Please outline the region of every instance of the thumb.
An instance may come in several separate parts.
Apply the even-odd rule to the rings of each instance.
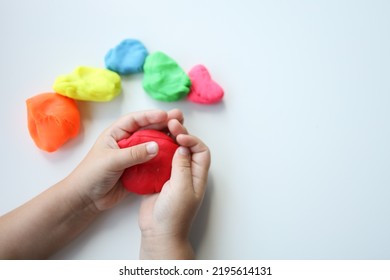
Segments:
[[[174,187],[181,188],[181,187],[185,188],[192,185],[192,181],[191,160],[191,154],[188,148],[180,146],[176,151],[173,158],[172,163],[172,167],[171,176],[170,180]]]
[[[143,163],[151,159],[157,155],[159,147],[156,142],[147,142],[145,143],[139,144],[131,147],[115,150],[115,169],[122,170],[127,168],[138,164]]]

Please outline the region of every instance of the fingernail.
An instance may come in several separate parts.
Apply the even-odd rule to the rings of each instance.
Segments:
[[[184,147],[180,146],[182,147],[179,147],[179,153],[182,155],[186,156],[190,154],[190,152],[188,148]]]
[[[158,151],[158,146],[156,142],[149,142],[151,143],[147,143],[146,148],[146,149],[148,153],[148,154],[152,155],[157,153]]]

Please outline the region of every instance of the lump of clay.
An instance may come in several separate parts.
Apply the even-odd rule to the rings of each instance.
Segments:
[[[224,95],[224,92],[220,85],[215,82],[211,77],[206,67],[202,65],[196,65],[189,71],[189,75],[191,82],[191,86],[190,91],[188,95],[188,100],[196,103],[207,104],[212,104],[221,101]]]
[[[118,45],[116,47],[109,50],[105,57],[105,64],[107,68],[119,74],[124,75],[135,73],[142,72],[145,59],[148,54],[147,50],[144,46],[139,40],[131,39],[124,40]]]
[[[28,126],[29,132],[36,145],[41,149],[48,152],[56,151],[59,148],[70,139],[78,135],[80,127],[80,114],[75,101],[71,99],[55,93],[43,93],[30,98],[26,100],[28,119]]]
[[[139,194],[150,194],[160,192],[164,184],[169,180],[171,173],[172,158],[178,146],[174,141],[174,140],[164,133],[156,130],[141,130],[136,132],[129,137],[118,142],[118,146],[121,148],[129,147],[143,143],[153,141],[157,143],[159,148],[158,154],[151,160],[141,164],[136,165],[126,169],[121,178],[122,185],[129,191]]]
[[[111,100],[115,97],[120,94],[121,88],[121,83],[120,76],[116,73],[106,69],[94,68],[90,67],[80,66],[73,71],[72,73],[58,77],[55,82],[53,87],[56,92],[60,94],[74,99],[86,101],[106,102]]]
[[[144,67],[144,71],[143,86],[146,92],[153,98],[162,101],[175,101],[182,98],[188,94],[191,83],[189,78],[179,65],[171,58],[162,52],[156,52],[146,57]]]

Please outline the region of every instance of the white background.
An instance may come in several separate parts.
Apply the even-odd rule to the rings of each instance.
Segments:
[[[54,275],[57,280],[80,279],[90,279],[103,280],[110,279],[114,280],[121,279],[211,279],[245,279],[290,280],[326,280],[330,279],[339,280],[349,279],[360,280],[372,279],[379,280],[388,280],[390,275],[389,260],[265,260],[199,260],[195,261],[177,260],[152,260],[148,261],[132,260],[56,260],[48,262],[43,260],[40,261],[0,261],[0,274],[6,276],[6,280],[34,279],[51,280]],[[173,276],[169,276],[169,271]]]
[[[0,215],[7,212],[28,200],[69,174],[86,153],[102,130],[120,116],[129,112],[153,108],[169,109],[177,107],[185,113],[187,127],[209,145],[213,155],[207,195],[190,235],[199,259],[390,259],[390,127],[390,1],[302,1],[210,1],[206,0],[188,1],[131,1],[127,0],[97,1],[0,1],[0,74],[1,78],[0,141],[1,168]],[[186,101],[163,103],[150,99],[142,89],[142,74],[123,78],[123,94],[110,103],[79,102],[83,125],[82,134],[55,153],[49,154],[36,149],[28,133],[25,100],[38,93],[52,91],[52,84],[58,75],[68,73],[80,65],[103,67],[106,52],[125,38],[139,38],[151,52],[160,50],[171,56],[186,70],[199,63],[206,65],[216,80],[224,87],[226,95],[223,103],[213,106],[194,105]],[[105,213],[75,241],[55,255],[53,259],[137,259],[140,237],[137,222],[139,197],[132,195],[117,207]]]

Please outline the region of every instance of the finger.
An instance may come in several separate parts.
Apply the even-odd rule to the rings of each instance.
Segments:
[[[170,120],[168,123],[168,127],[169,131],[174,138],[175,138],[180,134],[188,134],[188,132],[187,130],[178,120],[174,119],[175,120]]]
[[[143,129],[151,129],[158,130],[162,131],[166,133],[169,133],[169,128],[168,130],[167,124],[168,123],[173,120],[177,121],[181,124],[185,123],[184,122],[184,117],[182,112],[178,109],[174,109],[167,112],[168,115],[167,122],[167,123],[163,123],[159,124],[152,125],[145,128]]]
[[[181,134],[177,136],[177,138],[178,144],[190,148],[190,149],[193,154],[206,152],[209,153],[209,151],[208,147],[204,144],[202,140],[201,140],[195,136],[186,134]]]
[[[182,125],[184,122],[184,117],[182,111],[181,111],[178,109],[174,109],[169,111],[168,112],[168,121],[170,120],[174,120],[174,119],[179,121]]]
[[[188,186],[193,187],[192,181],[191,160],[191,153],[187,147],[179,147],[176,151],[172,160],[172,165],[171,176],[170,181],[172,186],[177,186],[177,188],[188,188]]]
[[[193,177],[194,190],[201,195],[203,195],[205,190],[206,185],[208,176],[208,172],[210,167],[211,157],[210,152],[208,148],[201,140],[194,136],[185,134],[181,134],[177,136],[177,143],[182,146],[188,147],[192,154],[191,159],[192,159],[191,166],[192,177]]]
[[[131,113],[123,117],[118,120],[108,129],[108,133],[117,141],[130,136],[134,132],[142,128],[143,128],[155,125],[159,125],[162,127],[167,125],[168,116],[167,112],[160,110],[154,110],[150,111],[143,111],[139,112]]]
[[[158,144],[155,142],[148,142],[126,148],[112,150],[115,156],[112,159],[112,165],[115,170],[120,171],[132,166],[145,162],[151,159],[157,155],[158,151]]]

